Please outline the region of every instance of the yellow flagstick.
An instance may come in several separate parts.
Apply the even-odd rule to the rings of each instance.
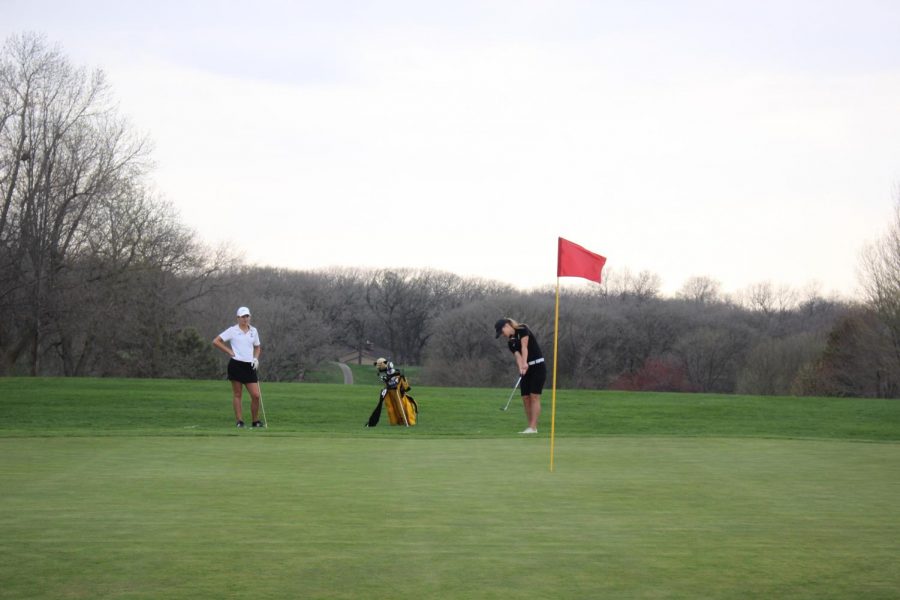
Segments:
[[[554,470],[555,425],[556,399],[556,384],[558,357],[558,334],[560,287],[559,277],[564,276],[579,277],[600,283],[602,269],[606,262],[606,258],[560,237],[558,241],[557,268],[557,282],[553,349],[554,355],[552,394],[550,463],[550,472]]]
[[[559,276],[557,279],[554,332],[553,353],[554,357],[553,372],[552,391],[551,416],[550,457],[550,472],[554,472],[554,456],[555,434],[556,391],[556,380],[558,356],[558,335],[559,305],[560,289]]]

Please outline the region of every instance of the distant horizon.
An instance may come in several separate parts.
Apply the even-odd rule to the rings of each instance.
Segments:
[[[554,276],[546,283],[529,286],[522,286],[500,279],[476,275],[466,275],[451,270],[419,266],[405,267],[400,265],[370,266],[333,265],[312,268],[286,267],[256,263],[242,262],[241,266],[246,268],[271,269],[299,273],[320,273],[324,274],[337,271],[348,271],[375,272],[382,270],[391,270],[405,272],[429,271],[454,275],[464,280],[489,282],[508,286],[519,292],[532,292],[544,289],[555,290],[558,279]],[[707,278],[720,285],[719,294],[721,300],[735,300],[735,297],[755,286],[770,284],[777,292],[781,287],[797,293],[799,301],[814,293],[822,299],[849,302],[860,301],[861,297],[823,289],[814,281],[793,285],[789,283],[766,280],[751,283],[742,288],[731,290],[724,288],[721,282],[711,276],[697,275],[693,276]],[[603,271],[603,283],[599,284],[574,277],[559,277],[560,290],[577,290],[592,287],[610,285],[610,279],[615,280],[623,275],[618,271],[607,267]],[[670,292],[662,286],[659,288],[660,296],[666,299],[677,299],[677,295],[688,281],[686,280]],[[640,275],[640,271],[629,270],[631,276]]]

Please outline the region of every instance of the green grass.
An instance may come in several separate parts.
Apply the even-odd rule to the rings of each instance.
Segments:
[[[533,438],[514,433],[523,426],[520,403],[503,413],[507,389],[413,388],[422,410],[417,428],[362,427],[377,399],[378,385],[262,384],[270,427],[267,431],[234,430],[227,382],[0,378],[3,415],[0,434],[0,598],[897,598],[900,594],[900,504],[900,401],[558,391],[554,473],[549,471],[550,394],[545,395],[541,434]]]
[[[330,362],[322,365],[316,369],[308,371],[304,374],[304,383],[318,383],[343,384],[343,375],[336,363]]]

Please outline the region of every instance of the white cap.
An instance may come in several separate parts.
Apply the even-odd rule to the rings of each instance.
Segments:
[[[243,306],[239,308],[238,308],[236,313],[238,317],[245,315],[249,315],[251,314],[249,308]]]

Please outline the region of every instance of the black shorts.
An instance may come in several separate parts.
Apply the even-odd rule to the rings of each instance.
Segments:
[[[520,386],[522,396],[533,394],[541,395],[546,379],[546,371],[545,362],[533,365],[529,365],[528,369],[522,379]]]
[[[251,363],[236,360],[236,359],[231,358],[228,364],[228,380],[235,381],[245,384],[250,383],[257,383],[258,381],[257,371],[253,369]]]

